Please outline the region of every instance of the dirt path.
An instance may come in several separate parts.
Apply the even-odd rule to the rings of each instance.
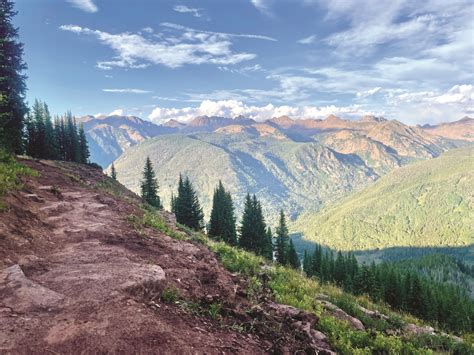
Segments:
[[[242,315],[251,305],[244,295],[242,281],[222,268],[213,255],[203,246],[173,239],[156,231],[147,230],[144,237],[131,226],[128,216],[141,214],[136,205],[92,187],[104,179],[100,172],[92,169],[79,169],[72,165],[64,165],[61,170],[49,163],[26,162],[41,173],[40,178],[27,178],[24,190],[7,196],[8,210],[0,213],[0,353],[167,353],[172,354],[217,353],[242,353],[253,354],[276,350],[286,352],[297,348],[298,343],[289,332],[278,335],[288,344],[273,344],[275,334],[268,332],[234,330],[228,321],[193,315],[176,304],[167,304],[155,299],[150,303],[150,292],[160,293],[165,287],[175,287],[184,299],[217,301],[230,308],[229,313]]]

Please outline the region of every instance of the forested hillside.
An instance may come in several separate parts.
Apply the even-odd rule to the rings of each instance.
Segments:
[[[275,223],[280,207],[286,210],[292,220],[304,212],[316,211],[330,202],[371,183],[391,170],[420,159],[429,159],[454,146],[441,138],[424,133],[421,129],[408,126],[396,121],[366,117],[358,121],[344,120],[334,116],[330,116],[324,120],[293,120],[285,116],[260,123],[242,118],[230,119],[215,117],[201,118],[179,128],[180,134],[160,136],[142,142],[126,151],[115,163],[119,180],[134,191],[138,191],[137,178],[140,172],[136,163],[149,156],[158,170],[157,176],[165,203],[169,203],[171,196],[171,188],[176,185],[177,175],[181,172],[190,176],[195,183],[206,215],[210,212],[210,194],[220,178],[233,194],[237,210],[242,212],[244,196],[247,192],[255,193],[263,202],[267,218]],[[194,130],[211,130],[218,126],[214,131],[205,133],[188,133]]]
[[[309,214],[299,219],[291,228],[295,231],[303,232],[305,238],[339,250],[365,250],[395,247],[468,247],[474,243],[474,196],[471,189],[474,184],[474,148],[469,146],[464,148],[449,151],[434,159],[415,163],[393,171],[372,185],[337,202],[316,214]]]

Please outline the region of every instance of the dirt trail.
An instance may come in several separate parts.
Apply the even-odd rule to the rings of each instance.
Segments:
[[[8,210],[0,213],[0,353],[166,353],[173,354],[206,353],[251,353],[278,352],[289,353],[305,349],[305,341],[294,335],[290,327],[270,322],[267,330],[236,330],[232,325],[244,324],[249,321],[247,311],[254,306],[245,296],[243,280],[223,269],[210,251],[199,244],[175,240],[156,231],[146,230],[145,237],[132,228],[128,216],[142,214],[130,193],[123,192],[130,202],[94,187],[105,180],[101,172],[90,168],[79,168],[72,164],[61,164],[61,169],[51,163],[26,161],[27,165],[41,172],[40,178],[26,178],[24,190],[9,195],[6,199]],[[209,317],[197,316],[177,305],[160,302],[155,296],[165,288],[173,286],[184,299],[200,301],[221,302],[228,317],[214,320]],[[320,345],[327,348],[323,338]]]

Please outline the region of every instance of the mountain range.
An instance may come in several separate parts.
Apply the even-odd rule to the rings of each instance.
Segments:
[[[286,116],[271,119],[258,123],[252,119],[241,116],[234,118],[229,118],[214,116],[199,116],[187,123],[183,123],[172,119],[160,125],[132,116],[113,116],[85,116],[77,119],[79,123],[83,123],[91,149],[91,160],[105,167],[120,156],[124,151],[144,140],[156,136],[179,133],[186,134],[202,132],[211,132],[221,129],[221,132],[234,133],[246,131],[250,133],[267,130],[260,133],[267,136],[271,135],[269,125],[279,130],[272,133],[283,133],[288,138],[295,141],[312,141],[315,135],[337,131],[344,131],[339,135],[345,135],[348,140],[351,134],[360,133],[376,141],[380,141],[390,147],[389,136],[393,129],[399,132],[395,134],[413,136],[413,132],[401,132],[405,129],[416,131],[416,134],[425,136],[428,131],[430,139],[437,137],[437,145],[441,139],[452,144],[457,145],[474,140],[474,120],[470,118],[465,118],[460,121],[432,126],[411,127],[398,122],[372,116],[366,116],[357,121],[344,120],[332,115],[323,120],[317,119],[304,119],[294,120]],[[399,146],[398,153],[407,156],[406,148]],[[432,144],[419,138],[415,144],[428,145]],[[436,150],[428,154],[436,156],[440,152]],[[369,132],[374,126],[378,127],[375,132]],[[377,152],[384,147],[374,147]],[[411,149],[417,149],[413,145]],[[384,125],[385,129],[380,130]]]
[[[431,159],[450,149],[470,142],[431,133],[422,127],[409,126],[395,120],[366,116],[358,120],[345,120],[332,115],[323,120],[309,119],[294,120],[285,116],[258,122],[244,117],[230,118],[200,116],[186,124],[171,120],[160,126],[154,125],[154,130],[148,130],[145,124],[125,125],[127,119],[133,123],[138,119],[134,117],[126,118],[112,129],[100,119],[96,119],[90,130],[97,136],[110,131],[119,132],[121,139],[116,141],[124,153],[114,162],[120,181],[134,191],[138,191],[144,159],[149,155],[157,171],[160,193],[166,204],[169,202],[180,172],[189,176],[197,188],[205,213],[209,215],[213,189],[221,179],[234,196],[238,215],[242,209],[243,198],[247,192],[254,193],[261,199],[268,221],[273,224],[280,208],[284,209],[292,219],[296,219],[301,213],[317,211],[329,203],[370,184],[392,170],[418,160]],[[469,126],[471,119],[452,124]],[[124,141],[123,137],[134,138],[137,144],[129,148],[133,143],[131,139]]]

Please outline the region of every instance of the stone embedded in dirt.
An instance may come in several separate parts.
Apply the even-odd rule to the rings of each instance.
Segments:
[[[336,354],[329,348],[327,337],[322,333],[313,329],[314,326],[319,320],[317,316],[311,313],[303,311],[291,306],[279,304],[269,300],[266,305],[269,310],[274,313],[275,316],[281,318],[280,321],[291,326],[299,337],[304,337],[310,349],[318,354]]]
[[[364,331],[365,329],[364,325],[363,324],[360,320],[356,318],[351,316],[341,309],[333,304],[327,301],[320,301],[327,313],[340,320],[347,321],[350,325],[353,328],[357,330]]]
[[[3,306],[11,309],[12,311],[21,313],[43,309],[54,309],[60,307],[63,300],[64,296],[54,291],[44,287],[32,281],[25,276],[19,265],[13,265],[0,272],[0,297]]]
[[[328,295],[322,294],[317,294],[315,297],[316,301],[317,300],[329,301],[330,297]]]
[[[361,306],[358,306],[358,309],[365,315],[369,317],[374,319],[378,319],[385,320],[385,321],[389,320],[389,317],[384,314],[380,313],[381,312],[369,310]]]
[[[421,327],[414,324],[409,323],[404,326],[404,331],[409,334],[418,335],[426,334],[433,335],[435,334],[435,329],[429,326],[421,326]]]
[[[30,194],[24,194],[23,196],[26,198],[35,202],[44,203],[44,199],[38,196],[37,194],[32,193]]]

